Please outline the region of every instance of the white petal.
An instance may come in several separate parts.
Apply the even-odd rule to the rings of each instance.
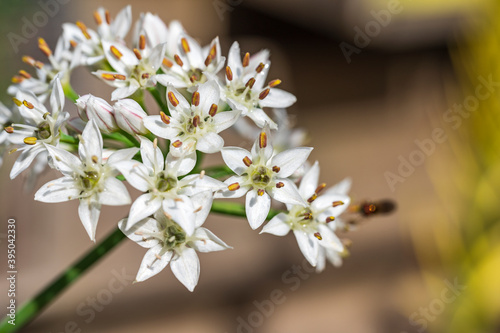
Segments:
[[[156,77],[157,82],[164,86],[172,85],[173,87],[178,88],[185,88],[188,84],[183,80],[177,76],[169,74],[157,74]]]
[[[167,154],[166,162],[169,167],[177,169],[177,176],[183,176],[187,174],[192,171],[196,164],[196,153],[197,152],[193,151],[181,157],[177,157],[170,153]]]
[[[285,185],[282,188],[272,187],[269,194],[274,199],[283,203],[288,204],[292,204],[297,205],[306,206],[304,199],[300,195],[296,186],[291,180],[282,178],[277,178],[275,182],[281,182]]]
[[[127,229],[132,225],[145,218],[153,214],[161,208],[162,201],[160,198],[154,197],[151,193],[147,193],[138,197],[133,203],[131,207],[127,223]]]
[[[25,150],[19,155],[14,164],[11,170],[10,174],[10,178],[13,179],[30,166],[30,165],[34,159],[40,152],[44,151],[44,146],[39,144]]]
[[[272,158],[271,166],[278,166],[281,170],[277,173],[277,177],[286,178],[293,174],[299,167],[303,165],[309,156],[313,148],[305,147],[299,147],[286,150],[276,155]]]
[[[272,234],[278,236],[284,236],[288,234],[290,230],[290,226],[287,222],[288,218],[287,214],[283,213],[280,213],[274,217],[265,225],[260,233],[267,233]]]
[[[81,221],[91,240],[95,242],[96,229],[100,213],[101,206],[98,202],[94,202],[89,198],[81,199],[78,210],[79,216]]]
[[[271,200],[268,194],[265,191],[262,196],[258,195],[257,190],[253,189],[248,192],[246,196],[246,203],[245,207],[247,218],[252,229],[256,229],[262,225],[266,218],[269,212],[270,208]]]
[[[140,87],[139,83],[135,80],[129,80],[129,85],[115,89],[112,93],[112,97],[111,100],[114,101],[126,98],[130,96],[140,88]]]
[[[238,147],[224,147],[221,151],[222,158],[228,167],[238,175],[240,175],[247,170],[248,167],[244,164],[243,159],[246,157],[251,158],[252,154],[246,150],[242,148]]]
[[[344,250],[344,246],[340,240],[329,227],[323,224],[320,224],[318,228],[318,232],[319,232],[323,240],[319,240],[319,245],[320,245],[326,248],[331,249],[338,252],[342,252]]]
[[[352,183],[352,179],[348,177],[344,179],[340,182],[325,191],[325,194],[332,194],[334,193],[347,195],[351,188]]]
[[[121,231],[130,239],[135,242],[139,245],[145,248],[150,248],[158,244],[160,239],[151,237],[145,238],[144,234],[159,233],[161,232],[161,226],[156,219],[151,218],[147,218],[140,221],[132,225],[127,229],[127,218],[126,218],[119,221],[118,226]]]
[[[241,112],[237,110],[238,111],[226,111],[217,113],[214,117],[214,122],[216,127],[217,133],[218,133],[232,126],[239,119]]]
[[[80,169],[81,165],[81,161],[76,156],[65,150],[49,145],[45,145],[46,148],[51,158],[51,162],[54,167],[61,172],[66,175],[72,175],[76,171]]]
[[[263,128],[267,123],[271,129],[277,130],[278,128],[277,124],[261,109],[257,108],[253,108],[253,109],[245,115],[249,117],[249,118],[253,120],[256,125],[261,128]]]
[[[114,167],[121,172],[131,186],[143,192],[148,191],[152,186],[149,182],[149,171],[147,167],[141,163],[136,161],[123,161],[114,164]]]
[[[331,250],[327,250],[325,249],[327,259],[333,266],[338,267],[342,266],[342,257],[338,252]]]
[[[141,154],[142,160],[144,165],[153,170],[156,175],[160,172],[164,170],[164,158],[160,148],[156,146],[155,147],[153,142],[146,138],[140,136],[139,138],[141,142]]]
[[[204,223],[210,212],[213,200],[213,195],[212,191],[204,191],[191,196],[192,203],[195,213],[195,228],[199,228]]]
[[[195,221],[194,208],[191,200],[186,196],[181,196],[176,200],[167,199],[163,201],[163,210],[172,217],[172,220],[178,224],[186,233],[189,236],[193,234],[195,227]]]
[[[312,167],[306,172],[302,178],[299,188],[299,192],[304,199],[306,200],[314,194],[317,187],[318,186],[320,170],[318,161],[316,161]]]
[[[111,29],[115,35],[119,40],[123,40],[127,34],[131,26],[132,22],[132,14],[131,7],[132,6],[128,5],[119,12],[114,19],[111,24]]]
[[[233,78],[239,78],[242,74],[243,70],[241,58],[240,49],[238,42],[235,41],[231,46],[228,55],[228,60],[227,64],[230,68],[233,74]],[[226,83],[228,84],[231,82],[229,81]]]
[[[323,248],[320,247],[318,250],[317,262],[316,269],[316,273],[320,273],[321,272],[325,269],[326,259],[326,254],[325,254],[327,250]]]
[[[296,97],[292,94],[283,90],[276,88],[271,88],[269,94],[264,99],[259,102],[260,106],[265,107],[282,108],[286,108],[292,106],[296,101]]]
[[[138,272],[136,277],[136,281],[139,282],[143,281],[157,274],[165,268],[171,260],[173,253],[170,251],[163,253],[162,245],[158,244],[147,251],[142,261]]]
[[[133,51],[132,51],[125,46],[118,43],[111,43],[107,41],[103,40],[102,45],[106,58],[114,70],[122,74],[129,74],[132,68],[138,64],[139,62]],[[119,60],[111,51],[112,46],[118,50],[122,55]]]
[[[175,138],[178,134],[179,130],[170,125],[165,124],[161,119],[159,115],[149,116],[143,119],[144,125],[150,131],[155,135],[159,137],[171,140]]]
[[[193,244],[194,249],[199,252],[210,252],[219,251],[232,248],[229,246],[210,231],[205,228],[197,228],[193,236],[196,240]]]
[[[78,152],[82,161],[92,161],[97,157],[97,164],[102,163],[102,154],[103,142],[101,134],[97,125],[95,121],[92,118],[87,124],[82,134],[82,141],[80,141]]]
[[[182,183],[186,182],[186,183],[190,184],[182,187],[182,194],[189,196],[192,196],[202,192],[209,191],[212,193],[216,191],[222,190],[227,188],[226,184],[211,177],[207,176],[200,177],[199,173],[193,175],[189,175],[181,180]]]
[[[75,186],[73,177],[63,177],[58,179],[51,181],[42,186],[35,194],[35,200],[48,203],[52,203],[63,202],[74,199],[78,198],[81,190]]]
[[[304,232],[299,230],[294,230],[294,234],[297,240],[300,249],[307,261],[314,267],[315,267],[317,263],[317,259],[319,248],[317,240],[315,237]]]
[[[197,140],[196,149],[202,152],[207,153],[215,153],[220,151],[224,145],[224,141],[221,136],[213,132],[208,132]]]
[[[51,95],[50,96],[50,100],[52,111],[53,116],[63,110],[64,107],[65,97],[61,83],[58,77],[56,77],[53,82],[53,86]]]
[[[167,98],[168,106],[169,110],[173,110],[180,113],[184,113],[185,111],[183,110],[190,110],[191,108],[190,104],[188,102],[184,96],[180,93],[171,85],[167,85]],[[169,93],[173,93],[179,103],[174,107],[169,98],[168,99]]]
[[[267,125],[260,131],[259,135],[253,145],[251,152],[252,154],[251,159],[258,159],[264,164],[266,164],[268,160],[272,157],[273,153],[273,149],[269,125]],[[263,131],[266,135],[266,146],[260,149],[260,135]],[[254,161],[255,164],[258,161]]]
[[[150,55],[149,56],[149,62],[153,69],[154,70],[158,71],[163,60],[165,52],[166,47],[166,43],[162,43],[155,46],[152,50]]]
[[[117,179],[112,177],[108,177],[104,183],[104,187],[103,191],[99,193],[99,202],[104,205],[116,206],[121,205],[126,205],[131,203],[131,199],[125,186],[121,181]]]
[[[218,85],[214,80],[211,80],[199,85],[197,92],[198,91],[200,98],[199,108],[204,111],[202,112],[207,115],[213,103],[218,106],[220,97],[220,89]]]
[[[243,177],[237,176],[233,176],[224,181],[224,183],[227,187],[228,186],[234,183],[240,183],[240,188],[234,191],[231,191],[227,189],[217,192],[214,194],[214,198],[237,198],[241,197],[247,193],[251,188],[249,185],[243,186],[241,184],[244,180]]]
[[[113,168],[116,163],[124,161],[130,161],[137,153],[141,149],[134,147],[130,148],[122,149],[116,151],[109,156],[106,163]]]
[[[185,248],[182,252],[178,258],[174,259],[171,263],[171,267],[172,271],[177,278],[189,291],[193,291],[198,282],[200,271],[200,266],[198,257],[195,250],[191,248]]]
[[[316,200],[312,202],[311,207],[313,211],[323,211],[328,208],[328,214],[335,216],[342,214],[348,207],[350,202],[350,197],[345,195],[339,194],[325,194],[319,196]],[[340,201],[344,203],[333,208],[332,203],[336,201]]]

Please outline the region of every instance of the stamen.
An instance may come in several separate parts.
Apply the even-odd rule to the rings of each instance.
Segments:
[[[141,34],[139,37],[139,48],[142,50],[144,50],[146,46],[146,40],[145,36]]]
[[[207,57],[205,61],[205,66],[209,66],[213,59],[215,59],[217,53],[217,49],[215,43],[211,48]]]
[[[98,157],[95,155],[94,154],[91,158],[93,163],[98,163]]]
[[[44,67],[44,64],[42,62],[38,61],[35,62],[35,67],[38,69],[40,69]]]
[[[266,98],[270,91],[270,88],[266,88],[266,89],[262,91],[259,95],[259,99],[262,100]]]
[[[265,132],[261,132],[259,136],[259,147],[261,148],[265,148],[267,145],[267,136]]]
[[[313,201],[317,199],[317,197],[318,197],[316,193],[312,195],[307,201],[308,203],[312,203]]]
[[[126,76],[121,74],[114,74],[114,77],[119,80],[126,80]]]
[[[315,193],[318,194],[326,187],[326,183],[322,183],[316,188]]]
[[[155,255],[156,259],[161,260],[162,258],[162,257],[155,253]],[[175,240],[175,237],[174,238]]]
[[[180,66],[182,67],[183,65],[183,63],[180,57],[178,56],[180,55],[175,54],[174,57],[175,62]]]
[[[111,53],[119,60],[123,55],[116,47],[112,45],[110,48]]]
[[[43,38],[39,38],[38,41],[38,46],[41,51],[48,57],[50,57],[52,54],[52,52],[45,40]]]
[[[243,159],[243,163],[248,167],[253,163],[251,159],[247,156],[246,155]]]
[[[270,81],[268,84],[268,86],[272,88],[278,86],[280,84],[281,84],[282,81],[278,79],[277,79]]]
[[[34,105],[31,103],[25,100],[23,101],[23,105],[27,107],[29,109],[34,109]]]
[[[247,82],[245,86],[246,87],[248,87],[249,89],[253,89],[252,88],[255,83],[255,78],[250,78]]]
[[[206,58],[204,63],[206,67],[208,67],[212,61],[212,58],[209,54]]]
[[[181,45],[183,49],[183,50],[185,53],[189,53],[190,52],[190,48],[187,40],[185,39],[187,38],[182,38],[181,41]]]
[[[114,81],[116,78],[114,74],[106,73],[102,73],[101,76],[104,79],[110,81]]]
[[[340,201],[336,201],[332,202],[332,207],[336,207],[342,205],[344,205],[344,202]]]
[[[215,104],[212,104],[209,110],[209,112],[208,112],[211,117],[214,117],[216,115],[218,108],[219,107]]]
[[[199,207],[195,210],[192,212],[195,213],[200,212],[201,211],[203,207],[201,206]]]
[[[228,66],[226,66],[226,76],[228,81],[232,81],[233,77],[233,74],[231,68]]]
[[[30,79],[32,77],[29,73],[24,70],[20,70],[19,73],[21,76],[27,79]]]
[[[137,59],[140,60],[142,59],[142,55],[141,55],[139,50],[136,48],[134,48],[133,51]]]
[[[277,183],[276,184],[276,188],[280,188],[284,187],[284,183],[283,182],[279,182]]]
[[[194,74],[190,77],[190,81],[193,83],[196,83],[194,82],[198,81],[198,76],[197,78],[196,74]]]
[[[108,25],[111,24],[111,20],[109,11],[107,9],[105,12],[105,19]]]
[[[328,223],[329,223],[335,220],[335,217],[334,216],[330,216],[326,218],[325,222]]]
[[[193,118],[192,123],[194,127],[198,127],[199,123],[200,123],[200,119],[199,115],[197,115]]]
[[[314,235],[318,240],[322,240],[322,237],[320,233],[319,232],[315,232],[317,233],[314,233]]]
[[[156,137],[153,141],[153,147],[156,151],[157,146],[158,148],[157,142],[158,144],[158,140]]]
[[[14,128],[11,126],[7,126],[9,127],[5,127],[4,130],[8,133],[10,134],[14,132]]]
[[[18,100],[17,98],[13,97],[12,99],[14,102],[18,107],[22,105],[23,104],[22,101]]]
[[[77,21],[76,24],[80,29],[82,32],[84,36],[88,41],[89,39],[90,41],[91,37],[88,32],[86,25],[82,22],[81,21]]]
[[[280,172],[280,167],[277,166],[273,166],[272,169],[272,171],[276,173]]]
[[[235,191],[239,189],[240,188],[240,184],[236,182],[236,183],[231,184],[228,186],[228,190],[231,191]]]
[[[352,240],[348,239],[341,239],[342,244],[343,242],[344,247],[349,248],[352,246]]]
[[[200,174],[199,178],[202,179],[203,179],[203,178],[205,175],[205,170],[202,170],[200,173]]]
[[[15,76],[13,76],[11,80],[12,83],[17,83],[15,84],[23,82],[25,79],[26,78],[17,75]]]
[[[74,48],[75,48],[79,45],[78,44],[76,41],[72,40],[70,40],[70,45]]]
[[[200,96],[199,91],[198,93],[197,91],[193,93],[192,98],[192,105],[198,106],[200,102]]]
[[[102,19],[98,12],[96,10],[94,13],[94,18],[97,24],[100,25],[102,24]]]
[[[25,137],[27,138],[23,138],[25,139],[23,140],[25,144],[31,145],[35,145],[37,141],[37,138],[35,137]]]
[[[176,148],[178,148],[182,146],[182,142],[180,140],[176,140],[176,141],[172,143],[172,146]]]
[[[9,154],[11,154],[17,151],[19,149],[17,148],[13,148],[15,149],[11,149],[9,152]]]
[[[248,51],[244,56],[242,63],[243,67],[247,67],[249,64],[250,53]]]
[[[259,196],[263,196],[265,192],[263,189],[259,189],[257,192],[257,193]]]
[[[313,217],[311,213],[304,213],[303,215],[303,219],[305,220],[309,220],[313,219]]]
[[[257,69],[255,69],[257,73],[259,73],[265,68],[265,64],[264,63],[260,63],[256,68]]]
[[[168,124],[166,125],[170,124],[170,117],[166,115],[162,110],[160,113],[160,116],[163,123]]]
[[[173,64],[169,59],[165,58],[164,58],[162,62],[165,67],[166,65],[166,67],[170,68],[174,65]]]
[[[35,66],[35,61],[32,57],[28,56],[23,56],[22,59],[22,61],[32,66]]]
[[[170,91],[167,95],[168,95],[168,98],[171,104],[175,107],[179,104],[179,102],[174,93]]]
[[[146,79],[150,78],[150,74],[148,73],[143,73],[141,76],[142,79]]]
[[[45,113],[44,113],[42,117],[43,117],[44,120],[48,119],[47,118],[50,114],[51,113],[47,112]]]

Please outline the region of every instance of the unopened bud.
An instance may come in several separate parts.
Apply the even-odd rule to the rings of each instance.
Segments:
[[[147,116],[147,114],[137,102],[131,99],[124,99],[116,102],[113,107],[116,121],[117,125],[122,129],[128,133],[133,135],[138,134],[145,135],[149,133],[149,132],[145,127],[143,123],[143,118]]]
[[[94,119],[100,130],[106,133],[114,131],[118,129],[115,118],[114,113],[113,107],[103,99],[89,94],[81,97],[77,99],[76,104],[79,116],[82,120],[87,121]]]

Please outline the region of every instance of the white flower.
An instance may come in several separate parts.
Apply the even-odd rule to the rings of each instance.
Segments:
[[[200,85],[197,91],[193,93],[191,105],[172,85],[168,85],[167,92],[167,97],[169,109],[171,113],[170,117],[164,114],[147,117],[144,121],[145,127],[149,129],[152,133],[160,137],[170,140],[170,152],[175,156],[181,156],[189,154],[197,150],[206,153],[214,153],[220,151],[224,144],[224,140],[217,134],[235,123],[239,116],[239,111],[227,111],[217,113],[218,109],[220,91],[218,85],[212,80]]]
[[[190,233],[181,227],[188,222],[183,220],[187,217],[181,214],[166,214],[161,210],[157,211],[152,218],[146,218],[128,228],[127,218],[119,222],[119,227],[127,237],[136,242],[141,246],[148,249],[143,259],[136,277],[136,282],[143,281],[157,274],[170,263],[171,269],[176,277],[188,290],[193,291],[198,282],[200,271],[199,259],[196,252],[208,252],[219,251],[231,248],[206,228],[201,227],[210,211],[212,200],[212,195],[211,191],[204,191],[192,197],[192,201],[196,211],[191,218],[194,220],[194,230]]]
[[[87,122],[91,119],[95,121],[100,130],[105,133],[109,133],[118,129],[115,118],[114,114],[114,110],[112,106],[103,99],[92,95],[88,94],[77,99],[76,104],[79,116],[83,120]]]
[[[246,194],[246,214],[251,227],[255,230],[264,222],[269,212],[271,201],[270,197],[281,202],[305,207],[306,203],[300,195],[294,183],[287,178],[307,160],[312,148],[304,147],[290,149],[274,155],[273,147],[269,141],[269,129],[266,125],[254,144],[251,152],[239,147],[224,147],[221,152],[224,160],[228,167],[238,174],[226,180],[227,190],[215,195],[219,198],[223,197],[236,198]]]
[[[267,122],[273,130],[278,128],[272,119],[261,109],[265,107],[284,108],[291,106],[296,100],[296,96],[275,87],[282,82],[279,80],[272,80],[266,86],[265,83],[270,66],[270,62],[268,59],[268,51],[262,51],[251,57],[247,52],[242,61],[240,57],[240,50],[238,42],[234,42],[230,49],[228,57],[228,64],[226,68],[226,85],[221,86],[221,98],[230,105],[232,109],[241,110],[243,116],[247,116],[251,118],[259,128],[262,128]]]
[[[35,95],[27,91],[18,91],[14,100],[24,121],[24,124],[12,124],[8,130],[10,133],[9,140],[14,144],[22,146],[16,150],[22,152],[14,164],[10,174],[11,179],[15,178],[30,165],[35,157],[40,153],[46,150],[46,146],[57,146],[60,138],[60,129],[62,125],[69,117],[69,113],[63,111],[65,99],[61,84],[58,78],[56,78],[53,85],[50,101],[52,112],[48,111]]]
[[[316,267],[317,272],[321,272],[325,266],[325,260],[328,259],[333,265],[338,266],[342,263],[343,244],[334,232],[337,228],[337,217],[345,211],[349,205],[350,199],[347,193],[351,181],[347,179],[320,195],[327,184],[318,185],[319,173],[319,166],[317,161],[304,176],[299,187],[299,193],[307,204],[306,206],[296,205],[287,205],[288,213],[280,213],[264,226],[262,233],[268,233],[283,237],[292,230],[302,253],[311,265]]]
[[[192,92],[196,86],[211,79],[215,79],[216,74],[222,69],[226,58],[221,56],[220,46],[218,37],[215,38],[208,47],[202,48],[198,42],[182,31],[176,41],[179,52],[173,56],[173,62],[166,58],[162,64],[162,68],[165,73],[157,75],[158,82],[165,86],[170,84],[177,88],[187,88]]]
[[[149,133],[148,129],[144,126],[143,119],[148,115],[137,102],[131,99],[123,99],[116,102],[113,107],[114,111],[114,115],[117,123],[119,127],[128,133],[132,135],[139,134],[144,135]]]
[[[145,44],[140,44],[133,51],[121,44],[102,41],[103,49],[107,60],[115,72],[99,70],[92,73],[108,84],[116,88],[112,94],[112,100],[116,100],[128,97],[138,90],[156,86],[156,74],[159,69],[165,53],[166,44],[160,44],[154,47],[147,56],[140,52],[145,49]]]
[[[65,150],[47,145],[46,147],[54,165],[64,176],[58,179],[49,182],[42,186],[35,194],[35,200],[51,203],[62,202],[75,199],[80,199],[78,212],[82,223],[91,240],[95,241],[96,228],[102,205],[125,205],[130,203],[130,198],[126,188],[121,181],[115,178],[118,173],[115,168],[116,163],[130,159],[138,152],[137,148],[122,149],[114,153],[104,162],[102,158],[103,143],[101,134],[95,122],[90,120],[82,134],[79,146],[79,158]]]
[[[0,124],[4,130],[0,132],[0,167],[3,162],[3,155],[6,150],[10,147],[11,143],[9,139],[10,136],[9,133],[11,129],[10,125],[16,116],[13,111],[8,108],[2,103],[0,101]]]
[[[164,211],[172,215],[183,214],[187,217],[181,221],[177,221],[186,232],[191,233],[194,229],[194,220],[193,215],[194,207],[190,197],[198,192],[209,190],[214,191],[220,189],[225,184],[207,176],[195,175],[185,176],[195,167],[194,158],[182,158],[178,159],[168,154],[165,160],[161,151],[156,144],[156,140],[152,142],[146,138],[140,136],[142,163],[134,161],[119,162],[116,166],[133,187],[145,193],[138,197],[134,202],[131,207],[127,223],[131,225],[151,215],[163,207]]]

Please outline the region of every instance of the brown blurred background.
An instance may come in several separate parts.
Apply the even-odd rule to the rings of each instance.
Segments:
[[[436,145],[435,150],[402,182],[398,182],[392,190],[386,179],[386,172],[397,174],[402,158],[406,159],[418,148],[414,141],[431,138],[434,128],[443,128],[447,135],[454,135],[451,126],[441,121],[443,113],[455,103],[461,102],[450,54],[466,14],[475,16],[473,4],[459,1],[400,2],[398,14],[391,14],[389,23],[372,36],[368,45],[351,54],[348,62],[341,48],[343,42],[355,46],[356,27],[363,28],[375,19],[371,12],[387,11],[390,1],[361,0],[257,1],[252,0],[92,1],[70,1],[37,33],[54,46],[63,22],[81,20],[94,28],[92,13],[99,6],[106,6],[114,16],[124,5],[131,2],[135,21],[139,12],[155,12],[166,22],[178,18],[190,34],[204,44],[219,35],[225,55],[233,40],[238,40],[243,51],[255,52],[263,48],[270,48],[272,65],[270,77],[283,79],[283,88],[297,95],[298,101],[290,110],[298,124],[309,132],[311,146],[315,147],[310,159],[320,161],[322,180],[331,185],[349,175],[353,180],[352,198],[355,202],[387,198],[397,201],[398,212],[388,217],[375,217],[344,237],[353,240],[351,255],[341,268],[328,267],[322,274],[297,275],[293,283],[281,278],[291,267],[304,262],[293,235],[281,238],[252,231],[245,220],[212,215],[206,226],[235,249],[218,253],[201,254],[201,282],[191,294],[175,278],[169,268],[147,282],[131,285],[145,251],[127,239],[79,280],[22,332],[180,332],[267,332],[271,333],[334,332],[418,332],[421,326],[411,325],[409,317],[432,302],[455,276],[443,274],[436,290],[430,290],[425,283],[428,270],[440,274],[446,267],[421,264],[421,255],[413,249],[412,235],[429,239],[427,257],[432,257],[434,235],[427,228],[448,213],[430,177],[446,177],[451,148],[448,141]],[[24,302],[92,246],[78,219],[76,202],[55,205],[33,202],[33,193],[22,193],[22,179],[9,180],[8,173],[16,155],[7,156],[1,169],[0,218],[2,222],[11,216],[17,220],[18,272],[18,302]],[[33,1],[2,1],[2,10],[2,91],[19,68],[23,68],[20,58],[24,53],[41,57],[33,37],[16,54],[6,38],[7,31],[19,33],[23,24],[22,17],[31,18],[41,7]],[[104,207],[100,218],[97,241],[103,238],[127,212],[127,207]],[[90,91],[101,91],[102,85],[79,69],[71,79],[75,90],[82,95]],[[273,306],[270,316],[254,314],[262,311],[254,304],[269,300],[273,290],[281,290],[283,303]],[[131,278],[124,289],[115,293],[108,292],[121,285],[114,277],[123,271]],[[60,175],[50,170],[39,181],[37,187]],[[241,321],[261,322],[257,327],[243,328]],[[4,309],[5,279],[0,284],[2,296],[0,306]],[[6,250],[4,239],[0,239],[2,266]],[[236,137],[226,133],[227,142],[238,143]],[[75,113],[75,108],[67,101],[66,110]],[[92,311],[92,298],[101,299]],[[445,311],[433,321],[446,319]],[[1,223],[0,232],[6,233],[6,224]],[[109,99],[108,90],[98,95]],[[2,101],[9,103],[8,96],[2,94]]]

